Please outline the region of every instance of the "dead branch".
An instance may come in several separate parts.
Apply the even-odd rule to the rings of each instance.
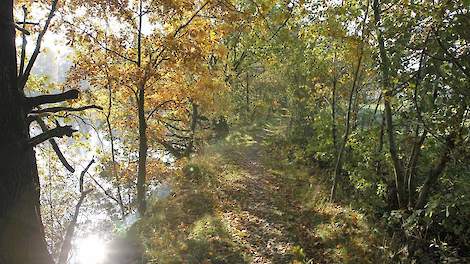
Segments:
[[[83,191],[83,187],[84,177],[87,172],[93,163],[95,162],[94,157],[85,168],[80,174],[79,183],[79,190],[81,194]]]
[[[42,95],[34,97],[27,97],[25,98],[25,102],[27,109],[32,109],[35,107],[45,104],[49,104],[63,102],[67,100],[70,100],[77,99],[79,95],[79,91],[75,89],[74,89],[58,94],[45,95]]]
[[[26,55],[26,46],[27,42],[26,35],[28,35],[24,32],[23,31],[22,38],[22,43],[21,50],[20,61],[19,76],[21,76],[23,74],[25,61]],[[27,9],[25,5],[22,6],[24,16],[23,19],[23,27],[21,28],[25,29],[26,25],[27,11]]]
[[[174,100],[170,99],[171,100],[167,100],[163,102],[158,105],[148,114],[147,119],[148,121],[154,113],[167,104],[172,103],[176,104],[178,103]]]
[[[49,141],[54,151],[58,157],[61,162],[67,169],[68,170],[73,173],[75,172],[75,169],[70,165],[61,151],[57,143],[54,138],[50,138]],[[48,126],[45,123],[40,117],[33,118],[38,124],[41,128],[43,132],[46,132],[50,130]]]
[[[78,132],[70,126],[68,125],[66,126],[59,126],[53,129],[44,132],[32,138],[28,141],[28,146],[34,147],[39,144],[45,141],[55,137],[61,137],[66,136],[71,137],[74,132]]]
[[[103,192],[107,197],[115,202],[119,205],[120,204],[119,200],[112,195],[109,191],[110,190],[105,189],[95,178],[90,175],[90,177],[95,183]]]
[[[40,52],[40,51],[42,40],[44,36],[48,29],[52,19],[54,17],[58,2],[58,0],[53,0],[51,4],[51,8],[43,28],[42,29],[39,33],[36,43],[36,46],[32,55],[30,58],[28,63],[23,73],[19,76],[18,89],[23,90],[25,86],[31,72],[33,66]]]
[[[83,190],[83,178],[86,173],[89,169],[91,165],[95,162],[93,158],[81,173],[80,176],[79,190],[80,188],[80,196],[78,201],[75,207],[75,210],[72,219],[67,228],[63,241],[61,249],[59,256],[58,264],[63,264],[67,263],[68,258],[71,247],[71,243],[77,223],[79,212],[82,204],[87,195],[93,191],[93,189]]]
[[[41,109],[33,110],[29,113],[37,114],[44,113],[48,113],[67,112],[77,112],[86,110],[91,109],[95,109],[102,110],[104,109],[100,106],[94,105],[86,105],[88,106],[76,107],[78,108],[70,107],[53,107]]]

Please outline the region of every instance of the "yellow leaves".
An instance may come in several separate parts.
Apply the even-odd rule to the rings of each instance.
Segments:
[[[227,57],[228,51],[221,41],[238,26],[234,21],[237,16],[229,14],[225,7],[215,2],[208,5],[198,15],[193,17],[196,11],[205,1],[160,0],[157,4],[158,8],[146,15],[146,23],[155,29],[152,33],[144,35],[141,40],[141,66],[136,63],[138,57],[137,24],[136,16],[130,17],[135,11],[139,1],[133,1],[127,6],[122,7],[123,12],[107,13],[105,9],[94,9],[96,4],[91,1],[84,9],[92,9],[92,16],[86,12],[75,17],[73,21],[78,25],[77,29],[71,30],[68,37],[74,40],[76,52],[74,58],[75,64],[68,75],[68,84],[77,87],[87,86],[89,92],[83,99],[104,106],[106,114],[110,93],[112,97],[112,109],[111,122],[120,138],[125,138],[126,143],[135,147],[137,123],[137,105],[136,92],[142,84],[146,88],[144,101],[146,115],[167,101],[175,102],[161,106],[161,111],[156,111],[154,117],[170,117],[176,119],[181,123],[189,123],[190,99],[198,104],[202,113],[209,115],[208,111],[217,110],[224,107],[224,91],[228,89],[216,62]],[[168,130],[163,123],[152,117],[148,122],[149,147],[154,144],[151,139],[166,139]],[[160,169],[157,161],[149,170],[156,175]],[[125,172],[130,175],[134,169]]]
[[[213,42],[217,40],[218,40],[216,32],[212,30],[211,32],[210,30],[209,37],[210,35],[210,40]]]

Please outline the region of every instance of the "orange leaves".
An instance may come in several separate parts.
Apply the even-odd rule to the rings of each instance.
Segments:
[[[103,8],[98,1],[85,0],[81,11],[70,11],[70,23],[67,24],[68,36],[75,49],[74,66],[69,73],[68,84],[90,91],[81,99],[96,102],[105,108],[100,118],[106,118],[108,112],[114,134],[115,144],[128,148],[131,153],[137,150],[138,126],[137,109],[143,100],[149,143],[149,151],[161,149],[161,141],[172,140],[171,130],[180,129],[183,138],[187,135],[191,122],[191,102],[197,104],[200,115],[211,116],[211,111],[217,111],[225,107],[223,95],[227,88],[219,61],[227,57],[227,49],[223,44],[224,37],[231,33],[238,15],[231,15],[224,2],[177,0],[143,0],[142,15],[139,17],[141,1],[133,0],[125,1],[123,6]],[[161,162],[157,160],[148,161],[148,175],[159,175]],[[135,173],[135,168],[129,168],[128,175]],[[107,109],[111,99],[112,110]],[[144,95],[138,93],[143,87]],[[140,21],[144,23],[139,29]]]

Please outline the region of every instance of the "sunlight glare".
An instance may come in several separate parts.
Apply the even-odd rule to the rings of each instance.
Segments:
[[[83,264],[100,264],[104,262],[107,255],[107,248],[105,242],[96,235],[92,235],[87,237],[78,239],[76,243],[77,243],[77,256],[78,263]]]

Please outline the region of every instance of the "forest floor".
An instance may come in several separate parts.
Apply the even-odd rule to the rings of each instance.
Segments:
[[[233,165],[238,166],[239,174],[243,176],[230,183],[221,190],[221,207],[222,215],[230,231],[234,236],[237,242],[246,254],[251,255],[251,263],[287,263],[293,260],[293,248],[298,242],[295,234],[298,233],[300,216],[297,214],[302,210],[297,203],[293,202],[288,192],[281,190],[282,186],[280,179],[266,169],[262,163],[263,152],[258,142],[253,143],[240,153],[232,152],[229,158]]]
[[[315,176],[315,172],[306,168],[290,165],[273,153],[269,153],[264,146],[262,137],[240,133],[229,136],[228,141],[208,147],[193,159],[175,185],[174,194],[165,201],[156,202],[153,216],[145,222],[144,226],[152,226],[155,233],[153,237],[146,231],[147,238],[152,237],[150,248],[154,247],[153,255],[154,263],[361,263],[375,263],[384,259],[387,246],[380,233],[361,213],[349,207],[326,202],[326,187]],[[161,234],[171,234],[166,237]]]

